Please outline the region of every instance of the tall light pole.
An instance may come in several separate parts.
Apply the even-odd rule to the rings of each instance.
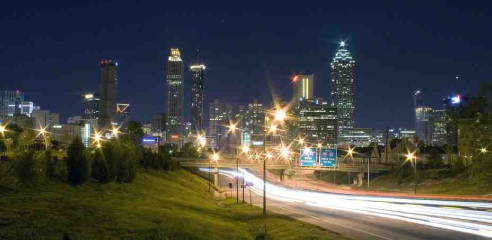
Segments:
[[[248,154],[249,150],[249,146],[248,145],[244,145],[242,151],[243,153]],[[243,201],[244,203],[244,198],[245,184],[244,173],[243,176],[243,180],[242,189],[243,193],[242,198],[243,196]]]
[[[237,197],[236,195],[237,204],[239,204],[239,181],[238,166],[239,156],[238,152],[237,141],[235,132],[236,128],[236,124],[230,124],[229,128],[229,132],[231,132],[234,139],[234,146],[236,154],[236,183]]]
[[[419,90],[415,90],[414,93],[413,98],[414,96],[414,118],[415,116],[414,123],[414,127],[415,131],[414,138],[414,143],[417,147],[417,127],[418,123],[417,118],[417,107],[416,109],[417,103],[417,96],[422,92]]]
[[[408,153],[407,156],[407,160],[411,161],[411,163],[413,158],[414,160],[414,172],[415,176],[414,187],[414,195],[416,195],[417,191],[417,164],[416,166],[417,162],[416,163],[417,159],[414,153],[412,152],[413,153]]]
[[[264,144],[263,142],[264,147],[264,151],[266,154],[263,165],[263,180],[264,184],[263,199],[263,214],[266,215],[266,163],[267,159],[274,157],[269,153],[267,152],[266,145],[267,126],[268,112],[265,113],[264,130]],[[286,111],[283,109],[278,109],[274,112],[275,120],[280,122],[284,120],[286,116]],[[273,133],[274,132],[276,131],[277,127],[276,125],[272,124],[270,129]]]

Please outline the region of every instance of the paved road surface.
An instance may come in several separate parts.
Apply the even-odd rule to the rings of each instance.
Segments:
[[[279,213],[331,230],[355,239],[392,239],[396,240],[413,239],[488,239],[475,234],[482,234],[492,236],[492,210],[492,204],[486,203],[442,201],[428,200],[429,201],[399,199],[384,197],[360,197],[352,195],[327,193],[312,191],[298,191],[268,184],[267,189],[267,207],[268,211]],[[252,190],[253,204],[262,208],[262,186],[261,179],[246,175],[246,179],[256,183]],[[233,183],[232,197],[236,196],[235,180],[230,179],[234,176],[235,170],[221,169],[220,181],[223,188],[227,189],[229,196],[228,183]],[[249,191],[245,191],[245,200],[249,202]],[[240,188],[240,199],[242,199],[242,192]],[[466,233],[462,231],[470,231],[474,234]]]

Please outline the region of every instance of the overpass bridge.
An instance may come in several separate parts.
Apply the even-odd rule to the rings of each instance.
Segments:
[[[369,170],[367,163],[339,163],[334,167],[299,167],[297,160],[288,161],[280,159],[267,160],[265,165],[267,169],[289,170],[287,169],[302,170],[331,171],[367,173],[378,173],[389,171],[391,170],[391,166],[387,165],[370,163]],[[212,161],[206,158],[174,158],[179,161],[182,167],[201,168],[206,168],[210,167],[217,168],[236,168],[237,165],[235,157],[227,156],[222,156],[220,160],[216,161]],[[263,169],[263,160],[239,157],[238,164],[240,168],[251,169]]]

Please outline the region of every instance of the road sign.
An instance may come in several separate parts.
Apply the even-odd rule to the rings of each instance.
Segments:
[[[232,188],[233,186],[233,184],[231,183],[229,183],[229,188]]]
[[[320,167],[335,167],[337,163],[337,149],[333,149],[321,148],[320,151]]]
[[[310,148],[306,147],[307,148],[303,148],[299,151],[301,151],[299,162],[299,166],[306,167],[314,167],[316,166],[317,158],[317,149],[313,147],[314,148]]]

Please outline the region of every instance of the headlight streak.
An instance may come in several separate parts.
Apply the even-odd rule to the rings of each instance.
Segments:
[[[309,191],[303,191],[295,190],[267,183],[268,197],[270,199],[292,203],[293,202],[303,203],[310,206],[357,213],[398,220],[444,229],[477,235],[492,238],[492,217],[492,212],[465,209],[441,208],[444,206],[491,209],[492,203],[482,202],[465,202],[436,200],[377,197],[359,196]],[[240,171],[239,176],[244,177],[245,181],[253,182],[251,189],[255,193],[262,196],[263,188],[263,180],[243,169],[239,169]],[[236,176],[236,171],[220,170],[220,173],[232,178]],[[208,171],[207,168],[201,171]]]

